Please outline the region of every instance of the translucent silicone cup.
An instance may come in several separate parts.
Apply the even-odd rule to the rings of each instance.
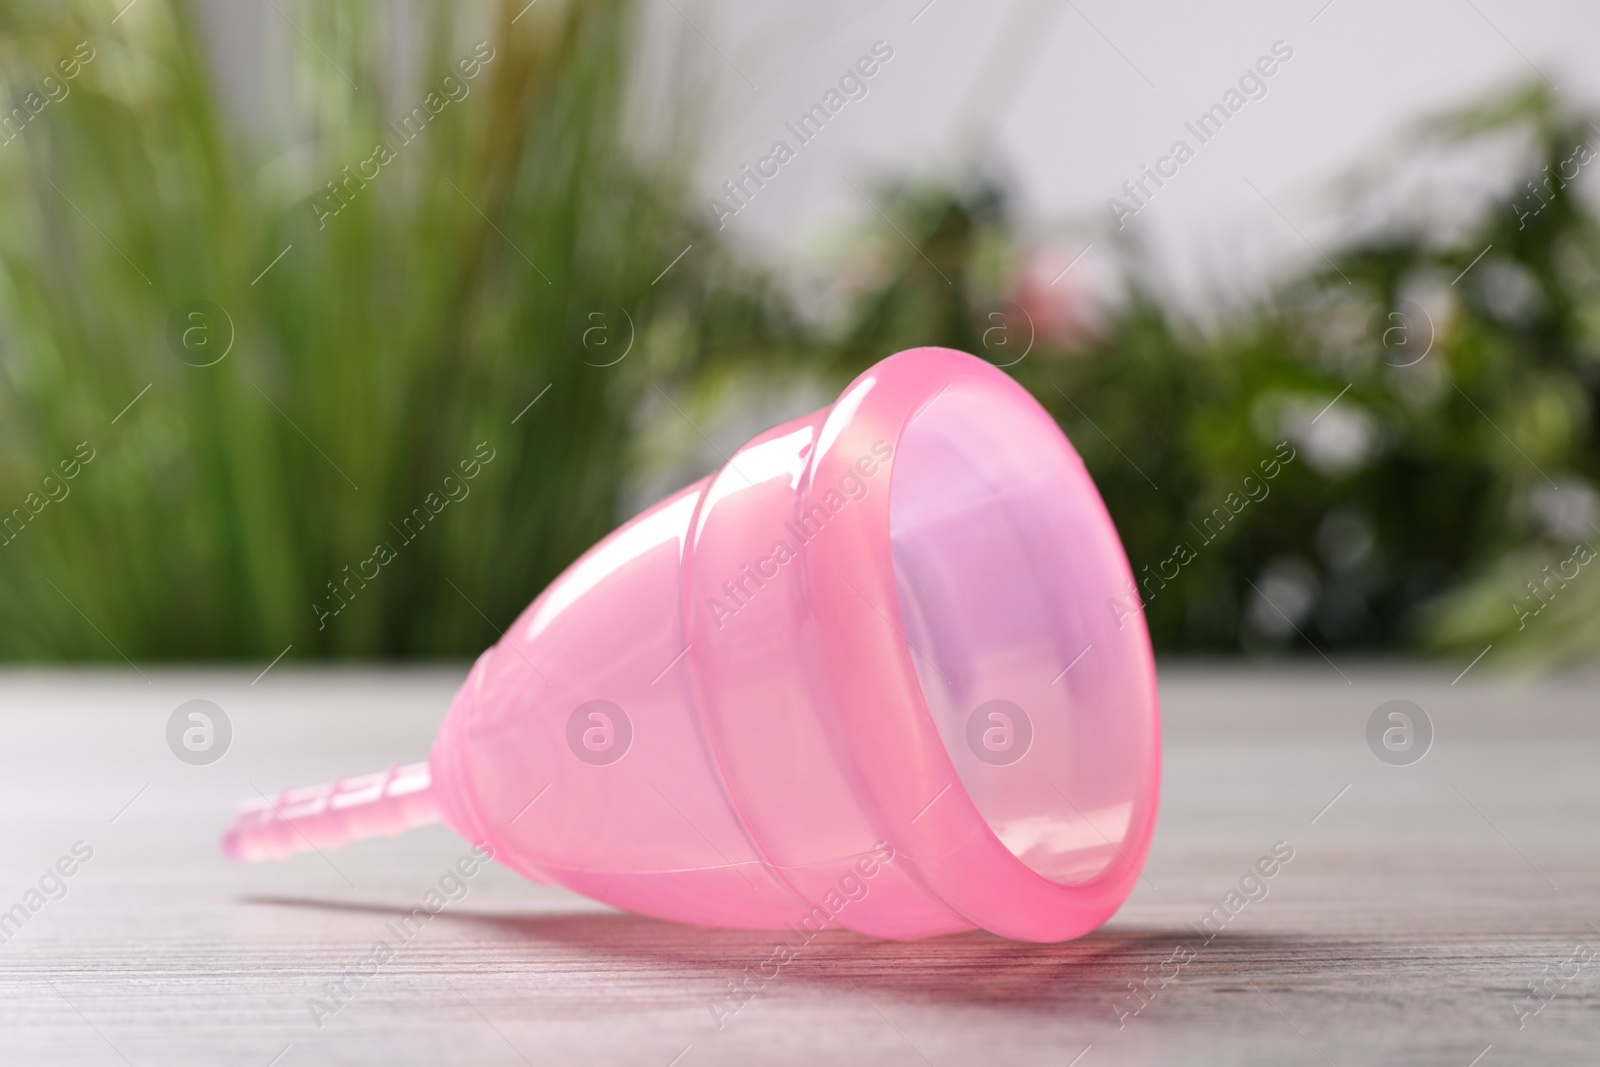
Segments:
[[[406,829],[438,818],[531,880],[560,884],[621,908],[674,920],[744,928],[840,926],[880,937],[911,938],[978,927],[1012,939],[1056,942],[1100,926],[1131,893],[1153,833],[1159,778],[1159,713],[1152,656],[1131,573],[1110,519],[1080,459],[1047,413],[1005,373],[964,353],[926,347],[893,355],[859,377],[831,407],[763,433],[741,448],[722,470],[657,504],[611,534],[560,576],[477,662],[450,709],[427,764],[283,795],[242,811],[223,844],[237,858],[258,859]]]

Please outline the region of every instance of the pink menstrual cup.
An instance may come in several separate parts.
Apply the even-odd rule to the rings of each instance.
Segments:
[[[884,938],[911,938],[976,928],[1029,942],[1073,939],[1106,921],[1132,890],[1153,833],[1159,777],[1159,712],[1152,654],[1129,567],[1110,518],[1081,460],[1045,410],[1004,372],[961,352],[928,347],[895,354],[858,377],[832,406],[769,430],[742,446],[721,470],[658,503],[613,532],[560,575],[477,661],[450,708],[427,762],[247,803],[222,841],[234,859],[263,860],[441,821],[519,873],[631,911],[684,922],[752,929],[842,927]]]

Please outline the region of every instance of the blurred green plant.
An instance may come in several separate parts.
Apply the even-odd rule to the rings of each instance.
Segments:
[[[202,42],[202,23],[187,7],[146,1],[112,23],[119,6],[9,3],[0,8],[0,66],[18,106],[46,74],[58,95],[0,151],[0,519],[0,657],[261,657],[295,644],[296,656],[474,654],[564,565],[613,526],[616,493],[629,460],[630,422],[646,394],[715,360],[719,346],[761,351],[765,301],[747,270],[725,285],[726,257],[683,208],[696,140],[692,108],[657,111],[670,125],[644,148],[624,119],[639,22],[630,0],[501,5],[483,28],[441,2],[424,11],[425,40],[409,80],[384,63],[386,14],[356,3],[279,5],[297,52],[282,108],[302,127],[298,144],[267,161],[224,112]],[[57,62],[83,48],[94,55],[67,79]],[[64,475],[80,441],[95,458]],[[669,94],[690,101],[699,88],[680,80]]]
[[[851,329],[834,351],[842,370],[911,343],[942,344],[984,355],[1022,381],[1056,417],[1087,462],[1125,542],[1156,647],[1200,651],[1418,650],[1473,654],[1495,644],[1499,663],[1568,661],[1600,651],[1600,519],[1600,404],[1600,236],[1592,206],[1580,195],[1600,134],[1585,117],[1563,111],[1544,90],[1531,88],[1426,124],[1407,138],[1407,161],[1431,149],[1479,161],[1494,144],[1519,146],[1526,174],[1458,217],[1417,211],[1351,240],[1329,260],[1204,326],[1189,320],[1139,270],[1124,271],[1125,293],[1099,321],[1063,303],[1026,263],[1028,250],[992,187],[957,196],[939,187],[900,186],[892,212],[916,248],[886,233],[870,261],[885,265],[859,295]],[[1362,178],[1363,186],[1396,184],[1392,175]]]
[[[21,109],[0,134],[0,658],[271,658],[292,641],[297,657],[461,655],[483,648],[547,581],[644,498],[700,472],[789,405],[813,406],[884,354],[926,343],[966,349],[1004,366],[1056,416],[1088,464],[1124,539],[1157,648],[1204,651],[1436,649],[1465,659],[1492,643],[1506,661],[1576,659],[1600,648],[1599,538],[1600,230],[1579,191],[1596,129],[1537,90],[1510,94],[1425,127],[1409,146],[1469,152],[1509,139],[1523,146],[1528,180],[1452,219],[1419,211],[1351,239],[1330,260],[1203,324],[1190,320],[1146,272],[1126,267],[1121,298],[1097,308],[1061,298],[996,186],[900,183],[875,194],[895,224],[855,236],[832,277],[850,280],[840,314],[826,319],[722,242],[690,191],[701,93],[686,62],[653,104],[658,134],[642,145],[632,88],[640,22],[632,0],[502,4],[481,30],[442,2],[428,9],[425,54],[396,73],[377,14],[357,4],[281,5],[297,53],[282,109],[299,127],[294,146],[265,160],[219,99],[200,24],[183,5],[58,7],[0,3],[0,73]]]

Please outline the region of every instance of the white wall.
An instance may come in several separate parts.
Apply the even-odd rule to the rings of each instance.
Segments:
[[[714,149],[703,171],[707,196],[783,133],[782,122],[805,109],[876,39],[891,42],[896,56],[871,83],[868,97],[850,104],[727,227],[777,256],[805,255],[843,220],[865,220],[871,211],[845,179],[870,192],[872,177],[912,168],[955,169],[974,146],[1016,182],[1036,237],[1075,253],[1111,220],[1104,201],[1183,135],[1198,152],[1126,227],[1191,296],[1210,290],[1247,291],[1267,269],[1317,256],[1305,243],[1336,244],[1339,230],[1322,196],[1328,180],[1351,164],[1391,148],[1408,122],[1493,88],[1547,76],[1571,104],[1593,101],[1600,89],[1600,70],[1589,54],[1600,35],[1600,5],[1572,0],[1422,0],[1418,2],[1217,0],[1202,4],[1101,0],[934,0],[894,0],[890,3],[654,0],[652,16],[663,29],[688,17],[726,58],[702,42],[698,54],[716,80]],[[1268,95],[1245,106],[1214,141],[1201,148],[1183,129],[1279,39],[1295,53],[1268,82]]]
[[[1020,195],[1029,237],[1069,259],[1091,241],[1097,245],[1076,270],[1085,281],[1106,272],[1111,217],[1105,202],[1183,136],[1197,154],[1116,236],[1141,244],[1188,298],[1253,291],[1263,274],[1336,245],[1342,230],[1324,195],[1329,180],[1354,163],[1391,151],[1408,122],[1499,86],[1548,77],[1574,106],[1600,97],[1600,67],[1587,54],[1600,38],[1600,5],[1580,0],[1293,0],[1215,0],[1201,4],[1154,0],[878,0],[647,0],[648,68],[677,60],[679,40],[708,89],[711,146],[700,181],[706,198],[785,137],[798,154],[727,226],[736,238],[787,264],[816,264],[873,210],[861,198],[884,176],[966,174],[974,163],[1008,178]],[[203,0],[209,42],[236,114],[282,148],[299,136],[281,111],[284,60],[297,43],[282,14],[255,0]],[[895,55],[813,142],[800,147],[784,129],[880,39]],[[1184,128],[1280,39],[1295,53],[1213,141],[1201,146]],[[415,3],[393,4],[392,44],[397,58],[415,49]],[[487,23],[494,6],[481,0],[463,5],[463,17]]]

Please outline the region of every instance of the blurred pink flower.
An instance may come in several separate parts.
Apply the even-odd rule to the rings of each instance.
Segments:
[[[1099,317],[1094,303],[1077,276],[1084,266],[1054,249],[1038,249],[1025,254],[1021,267],[1014,277],[1010,297],[1031,319],[1038,342],[1046,347],[1074,351],[1085,351],[1098,336]]]

